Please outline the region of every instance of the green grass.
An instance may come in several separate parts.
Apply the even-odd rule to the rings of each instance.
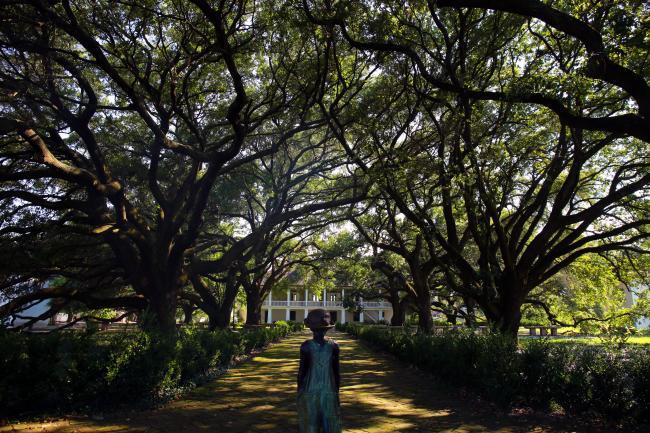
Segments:
[[[604,344],[603,340],[599,338],[594,336],[595,337],[548,337],[549,342],[553,343],[562,344],[575,344],[598,345]],[[650,345],[650,336],[632,336],[627,340],[626,344],[637,345]],[[529,338],[523,337],[519,340],[525,342]]]

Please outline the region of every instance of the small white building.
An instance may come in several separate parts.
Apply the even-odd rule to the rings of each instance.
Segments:
[[[17,315],[22,316],[15,318],[12,323],[8,320],[12,326],[19,326],[24,324],[31,320],[30,318],[38,317],[46,312],[50,309],[49,300],[43,300],[22,311]],[[34,322],[31,326],[33,328],[44,328],[61,324],[64,324],[68,318],[68,313],[57,313],[47,319]]]
[[[360,313],[347,312],[343,305],[343,300],[345,296],[345,288],[341,287],[334,290],[326,290],[319,296],[303,286],[293,286],[284,290],[274,289],[267,297],[262,307],[262,320],[266,323],[272,323],[279,320],[303,321],[310,310],[321,308],[329,311],[333,322],[345,323],[350,322],[359,322],[376,323],[380,321],[389,321],[392,317],[392,307],[390,303],[383,301],[369,301],[359,300],[362,308]]]

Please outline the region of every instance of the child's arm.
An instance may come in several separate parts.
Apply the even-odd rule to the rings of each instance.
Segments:
[[[300,363],[298,375],[297,380],[298,389],[298,393],[302,392],[304,385],[304,381],[310,367],[310,354],[307,348],[307,342],[305,342],[301,345],[300,354]]]
[[[335,384],[336,391],[338,394],[341,380],[340,376],[339,355],[339,347],[337,343],[333,342],[334,346],[333,348],[332,361],[332,367]]]

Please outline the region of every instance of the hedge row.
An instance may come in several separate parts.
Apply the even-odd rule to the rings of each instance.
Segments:
[[[495,402],[505,405],[524,405],[547,410],[561,407],[568,413],[594,413],[613,420],[630,419],[645,421],[650,420],[650,349],[641,347],[620,349],[598,346],[549,344],[544,338],[516,347],[511,340],[499,335],[477,335],[471,332],[452,333],[442,336],[410,335],[399,330],[354,324],[337,325],[339,330],[346,332],[392,353],[401,359],[433,374],[451,385],[471,388]]]
[[[46,412],[104,410],[126,405],[144,407],[167,400],[223,371],[235,356],[244,355],[303,327],[300,323],[277,322],[273,328],[244,329],[239,332],[227,330],[212,331],[184,328],[173,336],[138,331],[119,333],[96,333],[62,332],[43,335],[0,332],[0,418],[17,416],[23,414],[41,414]]]

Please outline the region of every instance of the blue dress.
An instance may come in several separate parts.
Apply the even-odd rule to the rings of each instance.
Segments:
[[[310,364],[303,388],[298,397],[298,409],[299,429],[300,433],[341,433],[340,409],[332,367],[332,360],[334,345],[333,341],[327,340],[322,346],[313,340],[308,340],[307,349],[310,355]]]

